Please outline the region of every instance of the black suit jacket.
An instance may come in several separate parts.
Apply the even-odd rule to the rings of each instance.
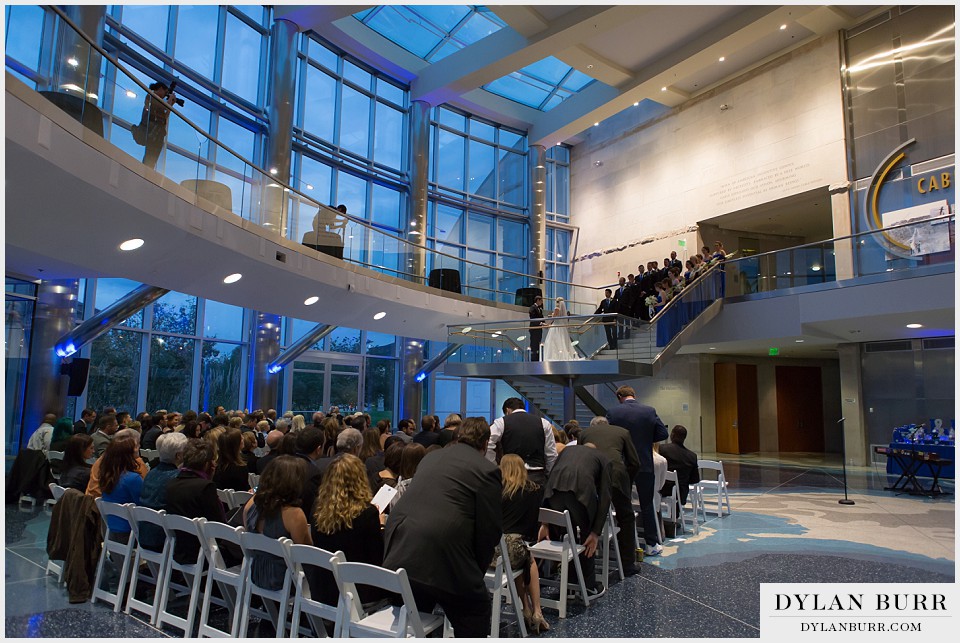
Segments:
[[[454,595],[485,593],[484,575],[502,533],[501,478],[500,469],[470,445],[457,443],[426,456],[420,464],[410,486],[391,510],[386,526],[384,567],[391,569],[405,568],[411,580]]]
[[[614,293],[614,297],[617,307],[617,312],[630,316],[635,316],[635,305],[639,290],[636,285],[627,283],[622,289],[618,286]]]
[[[697,454],[684,446],[671,442],[660,445],[659,452],[667,461],[668,469],[677,473],[679,493],[682,505],[686,503],[689,491],[689,484],[700,482]],[[672,483],[667,481],[664,486],[664,495],[669,495]]]
[[[588,426],[582,432],[577,444],[592,444],[612,462],[612,483],[614,488],[620,490],[625,496],[630,497],[632,484],[639,469],[640,463],[629,432],[622,427],[609,425]]]
[[[650,473],[654,472],[652,453],[652,446],[654,442],[659,442],[669,437],[666,427],[653,408],[649,406],[641,404],[635,400],[627,400],[617,406],[607,411],[607,417],[611,425],[623,427],[629,431],[640,462],[639,473]]]
[[[223,507],[217,495],[217,490],[213,481],[204,478],[193,470],[182,470],[166,484],[166,513],[192,518],[202,517],[210,521],[227,523]],[[195,562],[200,549],[200,540],[183,536],[179,533],[174,548],[174,560],[183,563]]]
[[[594,314],[609,314],[618,312],[617,307],[616,301],[612,298],[608,301],[605,297],[600,303],[597,309]]]
[[[530,327],[533,330],[539,330],[544,324],[543,318],[544,318],[542,307],[534,304],[529,309],[529,316],[531,320],[540,320],[538,321],[532,321]]]
[[[559,455],[547,481],[544,497],[549,498],[556,492],[571,492],[587,510],[591,526],[591,532],[599,535],[602,531],[604,522],[607,518],[611,497],[611,476],[612,466],[610,460],[598,450],[577,444],[564,449]]]

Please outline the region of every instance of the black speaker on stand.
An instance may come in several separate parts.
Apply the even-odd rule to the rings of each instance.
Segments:
[[[67,395],[71,397],[76,397],[81,395],[86,387],[89,369],[90,360],[86,358],[79,358],[77,357],[68,362],[62,362],[60,371],[61,375],[65,375],[69,378],[69,382],[67,390]]]

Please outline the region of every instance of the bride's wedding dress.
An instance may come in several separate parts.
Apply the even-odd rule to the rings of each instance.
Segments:
[[[559,322],[568,315],[563,298],[557,298],[556,306],[550,317],[555,321],[548,327],[543,348],[543,361],[570,361],[583,359],[572,345],[567,326]]]

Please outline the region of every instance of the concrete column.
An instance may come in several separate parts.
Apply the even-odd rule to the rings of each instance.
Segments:
[[[839,344],[838,348],[840,377],[841,411],[844,418],[843,437],[845,441],[846,461],[847,465],[865,466],[869,463],[868,444],[863,410],[861,380],[861,357],[859,344]]]
[[[56,52],[52,61],[51,90],[79,96],[93,104],[97,104],[101,98],[98,96],[101,65],[101,55],[93,48],[69,26],[63,24],[57,36]],[[96,43],[102,47],[105,22],[106,5],[64,5],[60,6],[70,20]]]
[[[410,243],[422,247],[426,242],[426,234],[428,210],[428,186],[430,159],[430,105],[423,101],[413,101],[410,107],[409,129],[408,136],[410,184],[410,196],[408,200],[407,219],[405,224],[406,236]],[[409,274],[408,279],[426,283],[426,252],[425,248],[408,245],[405,252],[407,259],[401,269]]]
[[[281,316],[260,311],[253,311],[254,319],[253,337],[251,343],[250,373],[248,380],[247,408],[251,410],[277,408],[279,373],[269,373],[269,367],[277,358],[280,353],[280,330]]]
[[[422,412],[423,386],[422,382],[417,382],[416,377],[424,365],[424,352],[423,343],[419,340],[411,338],[402,338],[401,361],[401,386],[399,400],[398,419],[410,418],[418,423]]]
[[[833,237],[845,236],[853,234],[852,216],[850,198],[850,183],[845,183],[830,186],[830,191],[833,225]],[[847,239],[842,241],[835,242],[834,246],[835,256],[835,266],[837,281],[854,278],[854,254],[856,249],[854,240]]]
[[[21,436],[21,445],[25,444],[35,429],[40,425],[45,414],[54,413],[59,417],[66,413],[66,377],[60,374],[61,358],[54,350],[57,341],[75,326],[75,308],[78,297],[79,281],[75,279],[42,281],[39,286],[33,324],[31,330],[30,358],[25,393],[25,400]]]
[[[280,18],[271,27],[267,107],[268,130],[266,143],[265,166],[270,175],[264,179],[260,202],[261,208],[261,225],[283,236],[288,236],[289,202],[281,185],[270,180],[271,177],[284,184],[290,184],[290,175],[294,102],[296,94],[296,38],[298,30],[297,24]]]
[[[538,276],[537,285],[545,291],[543,280],[546,266],[546,216],[545,197],[546,181],[545,158],[545,146],[533,145],[528,148],[528,160],[530,195],[530,254],[529,273]]]

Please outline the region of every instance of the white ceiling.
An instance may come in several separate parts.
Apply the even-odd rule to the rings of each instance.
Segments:
[[[531,144],[577,143],[580,131],[647,98],[671,107],[809,41],[855,25],[882,8],[876,5],[734,5],[712,4],[550,5],[494,5],[489,7],[510,26],[432,65],[416,57],[354,19],[351,15],[369,6],[346,5],[328,6],[276,6],[274,15],[294,21],[302,31],[313,30],[337,46],[410,84],[412,97],[435,104],[448,101],[474,113],[528,130]],[[478,89],[481,85],[551,55],[612,87],[589,89],[544,113]]]

